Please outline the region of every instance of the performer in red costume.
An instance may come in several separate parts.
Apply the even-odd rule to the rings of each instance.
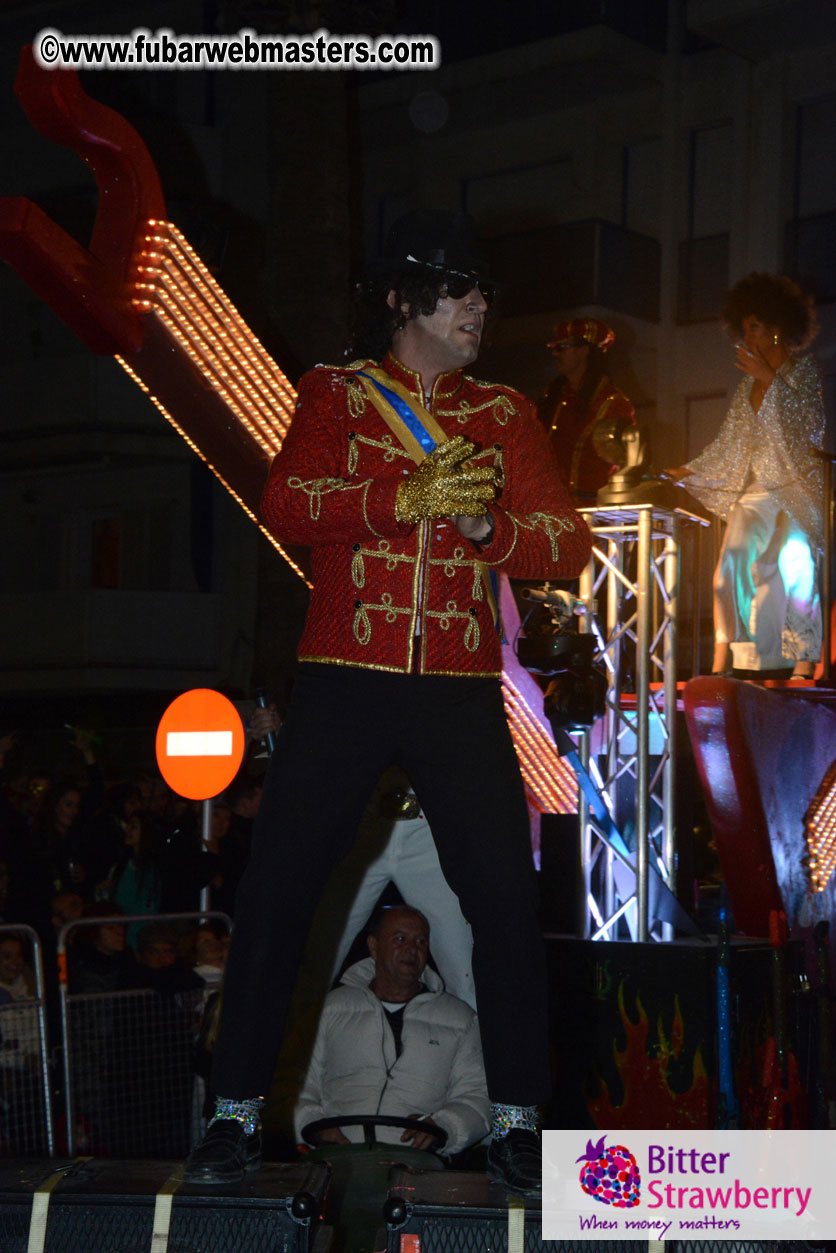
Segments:
[[[615,339],[613,329],[595,318],[577,318],[556,325],[548,345],[556,359],[558,372],[539,404],[540,418],[549,433],[549,438],[573,497],[583,503],[593,502],[597,492],[606,482],[613,468],[598,455],[593,443],[593,431],[602,418],[620,419],[631,425],[634,421],[635,409],[631,402],[607,375],[604,354]]]
[[[479,352],[490,292],[474,224],[466,214],[427,211],[408,215],[390,230],[384,255],[361,286],[366,312],[365,341],[375,355],[344,367],[317,367],[301,380],[296,417],[270,473],[263,500],[264,521],[282,542],[312,546],[314,589],[299,652],[300,672],[270,765],[254,834],[252,859],[239,888],[213,1076],[217,1114],[186,1164],[189,1182],[231,1182],[260,1163],[259,1108],[271,1080],[312,912],[332,868],[346,854],[369,796],[385,767],[398,763],[407,773],[434,835],[443,871],[472,927],[474,979],[494,1129],[489,1155],[490,1174],[519,1192],[539,1190],[541,1166],[535,1107],[548,1097],[550,1081],[544,953],[536,917],[536,893],[525,795],[502,701],[500,641],[490,574],[546,579],[577,576],[590,554],[589,531],[570,503],[531,404],[521,394],[462,374]]]

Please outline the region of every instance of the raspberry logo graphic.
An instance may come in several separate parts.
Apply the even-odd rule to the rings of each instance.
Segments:
[[[621,1145],[605,1146],[605,1135],[595,1144],[589,1139],[585,1154],[575,1160],[583,1163],[579,1177],[580,1184],[584,1192],[600,1203],[618,1208],[631,1208],[639,1204],[640,1194],[640,1171],[635,1158],[628,1148]]]

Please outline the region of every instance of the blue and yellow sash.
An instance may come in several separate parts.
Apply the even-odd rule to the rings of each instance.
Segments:
[[[400,383],[375,366],[357,372],[363,383],[364,389],[378,412],[400,443],[416,463],[420,464],[439,444],[447,441],[447,434],[429,411]]]
[[[398,441],[416,463],[420,464],[438,445],[447,441],[448,435],[430,412],[400,383],[375,366],[357,372],[368,398]],[[476,561],[479,570],[495,628],[501,636],[502,630],[499,616],[496,575],[485,563]]]

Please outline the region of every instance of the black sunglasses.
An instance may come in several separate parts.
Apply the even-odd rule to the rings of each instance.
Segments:
[[[445,272],[442,277],[442,292],[453,299],[461,299],[475,288],[479,290],[486,304],[491,306],[497,295],[497,285],[474,275],[465,274],[458,272]]]

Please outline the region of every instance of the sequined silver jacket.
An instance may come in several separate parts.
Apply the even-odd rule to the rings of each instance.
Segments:
[[[744,491],[756,484],[768,492],[805,532],[813,549],[822,547],[824,532],[823,463],[811,450],[824,439],[825,419],[819,370],[811,354],[799,359],[792,358],[782,365],[766,392],[758,412],[753,411],[750,400],[754,380],[748,376],[742,379],[734,394],[729,411],[715,440],[687,466],[693,473],[685,482],[688,490],[712,512],[725,519]]]

